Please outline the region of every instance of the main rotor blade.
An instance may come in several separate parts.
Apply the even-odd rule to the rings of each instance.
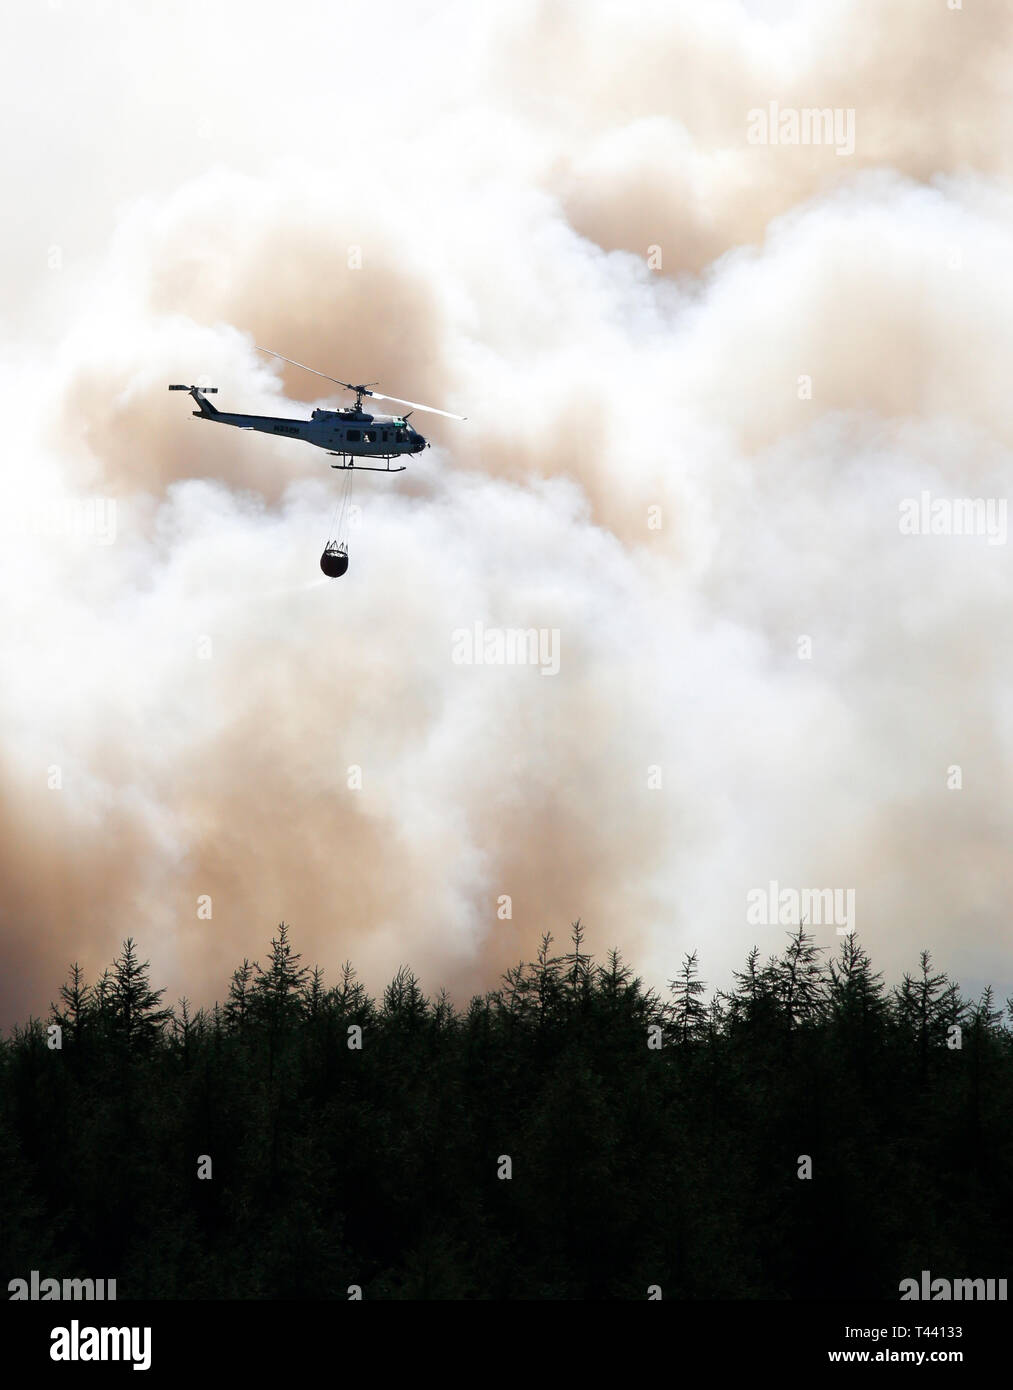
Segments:
[[[273,351],[257,345],[257,349],[310,372],[352,391],[357,391],[359,388],[355,385],[346,382],[340,381],[305,365],[297,362]],[[373,394],[371,391],[367,394]]]
[[[433,413],[457,420],[463,420],[467,418],[447,411],[377,392],[370,392],[374,399],[395,402],[408,405],[415,409]]]
[[[433,413],[457,420],[463,420],[467,418],[447,411],[370,390],[368,386],[376,384],[357,385],[338,380],[305,365],[258,345],[257,349],[310,372],[354,392],[368,395],[377,400],[385,400],[406,405],[429,413]]]

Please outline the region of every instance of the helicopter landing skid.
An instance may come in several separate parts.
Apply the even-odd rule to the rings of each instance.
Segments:
[[[389,467],[389,462],[384,468],[362,464],[356,464],[352,458],[350,461],[330,465],[333,469],[361,471],[394,472],[405,471],[407,466],[403,465],[393,468]],[[329,452],[329,456],[339,458],[343,460],[348,456]]]

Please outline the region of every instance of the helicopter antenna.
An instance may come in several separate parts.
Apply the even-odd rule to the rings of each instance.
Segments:
[[[363,396],[369,396],[379,400],[386,400],[458,420],[464,420],[468,418],[429,406],[376,392],[369,388],[380,384],[376,382],[363,384],[351,384],[332,377],[275,352],[257,345],[257,349],[334,383],[356,393],[356,410],[361,410],[361,403]]]

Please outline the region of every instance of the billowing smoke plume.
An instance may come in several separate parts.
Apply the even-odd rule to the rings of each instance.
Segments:
[[[333,972],[349,956],[374,990],[404,961],[461,999],[582,916],[597,951],[616,943],[659,985],[696,946],[708,979],[724,985],[752,943],[779,950],[785,927],[756,905],[770,891],[834,888],[878,964],[894,977],[926,946],[967,984],[1009,985],[1011,665],[1005,505],[1012,435],[1013,215],[1008,195],[1010,18],[1007,5],[884,0],[845,4],[510,4],[333,8],[38,6],[6,56],[5,93],[21,127],[5,149],[5,190],[18,215],[5,255],[2,679],[0,686],[0,1021],[43,1010],[72,958],[93,975],[131,934],[171,992],[209,1001],[285,917],[304,956]],[[196,421],[168,382],[216,384],[223,410],[306,415],[326,384],[255,351],[257,342],[330,373],[468,415],[466,423],[415,417],[435,446],[399,478],[357,478],[348,576],[328,583],[316,566],[340,486],[322,450]],[[504,633],[535,630],[531,660],[510,664]],[[815,928],[833,950],[837,920]]]

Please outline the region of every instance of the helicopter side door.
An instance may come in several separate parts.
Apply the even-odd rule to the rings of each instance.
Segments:
[[[372,452],[368,439],[369,427],[362,424],[348,424],[341,422],[333,427],[329,437],[330,441],[329,446],[333,451],[352,456],[367,456]]]

